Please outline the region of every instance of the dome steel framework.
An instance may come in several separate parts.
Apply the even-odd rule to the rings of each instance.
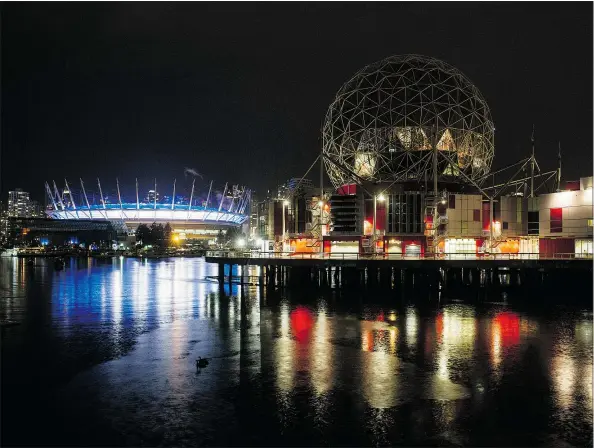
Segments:
[[[364,67],[342,86],[328,109],[322,129],[324,162],[331,181],[336,188],[355,181],[388,182],[422,181],[433,177],[434,155],[437,160],[437,176],[440,182],[479,182],[489,172],[494,154],[494,128],[488,105],[478,89],[457,69],[437,59],[416,55],[391,56]]]

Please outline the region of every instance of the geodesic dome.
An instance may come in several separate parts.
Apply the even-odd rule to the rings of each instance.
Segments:
[[[494,154],[494,128],[488,105],[478,89],[457,69],[437,59],[416,55],[391,56],[364,67],[342,86],[328,109],[322,131],[326,169],[335,187],[361,180],[384,182],[433,179],[433,148],[437,148],[438,158],[437,172],[439,181],[466,182],[469,178],[476,181],[489,172]]]

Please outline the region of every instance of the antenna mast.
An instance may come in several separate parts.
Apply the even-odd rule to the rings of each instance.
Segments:
[[[557,191],[561,191],[561,177],[562,165],[561,146],[560,141],[558,144],[558,164],[557,183]]]
[[[531,166],[531,180],[530,197],[533,198],[534,196],[534,179],[535,157],[535,128],[533,123],[531,141],[532,145]]]

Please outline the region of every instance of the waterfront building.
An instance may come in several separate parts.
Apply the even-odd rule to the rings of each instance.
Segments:
[[[393,56],[365,67],[344,84],[329,107],[323,127],[323,162],[334,190],[320,199],[308,194],[305,218],[310,224],[299,222],[300,209],[294,195],[287,194],[291,180],[279,187],[279,197],[271,201],[269,209],[268,238],[283,238],[283,249],[307,252],[321,249],[326,253],[378,253],[414,256],[446,254],[461,257],[489,254],[519,254],[523,256],[592,256],[592,177],[584,178],[561,189],[561,166],[549,172],[536,172],[535,139],[532,135],[531,154],[517,163],[496,171],[491,170],[494,153],[494,126],[487,103],[478,89],[457,69],[439,60],[417,55]],[[323,240],[322,244],[296,245],[293,240],[308,237]],[[314,220],[317,201],[328,216],[324,227],[320,212]],[[318,227],[327,229],[323,234],[310,231]],[[286,222],[282,230],[278,221]],[[517,173],[511,177],[509,168]]]
[[[30,194],[17,187],[15,190],[9,191],[8,195],[7,212],[8,217],[29,217],[36,216],[39,212],[39,205],[37,202],[30,199]]]

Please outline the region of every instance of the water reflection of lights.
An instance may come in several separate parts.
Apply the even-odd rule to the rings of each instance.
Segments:
[[[476,323],[474,317],[463,317],[464,310],[451,310],[445,309],[443,313],[437,316],[436,323],[437,339],[439,344],[437,356],[437,373],[439,378],[446,379],[449,377],[449,366],[454,363],[471,357],[474,349],[475,329]]]
[[[560,354],[553,358],[552,362],[553,378],[555,390],[557,394],[557,400],[560,407],[566,410],[570,407],[573,401],[573,395],[575,383],[576,370],[575,361],[568,355],[569,346],[564,343],[559,347]]]
[[[122,289],[123,284],[122,267],[112,270],[111,283],[111,301],[113,330],[113,336],[115,343],[119,342],[122,327],[122,323],[123,287]]]
[[[379,409],[392,407],[396,404],[397,396],[398,367],[399,363],[398,359],[395,355],[398,336],[398,328],[380,322],[361,321],[361,344],[363,360],[363,391],[367,400],[372,407]]]
[[[287,337],[290,335],[289,314],[289,307],[287,303],[281,303],[280,308],[280,317],[281,323],[280,327],[281,333],[281,337]]]
[[[494,368],[497,369],[501,362],[501,330],[500,326],[495,322],[492,327],[492,338],[491,342],[492,362]]]
[[[299,343],[304,343],[308,341],[310,336],[311,331],[313,326],[313,318],[311,312],[306,307],[299,306],[290,313],[291,328],[293,336]]]
[[[579,342],[589,345],[592,345],[592,335],[593,331],[592,326],[592,322],[585,321],[581,322],[578,322],[575,327],[575,333],[577,338]]]
[[[406,314],[406,340],[407,344],[411,349],[416,346],[416,342],[418,322],[418,317],[414,308],[408,308]]]
[[[520,330],[519,319],[516,313],[504,312],[502,313],[497,313],[491,323],[491,360],[493,367],[497,370],[502,360],[502,349],[511,345],[517,344],[519,341],[519,334]]]
[[[371,406],[378,409],[389,408],[396,406],[398,390],[398,358],[390,353],[382,351],[376,351],[374,352],[362,352],[363,360],[363,389],[365,397]]]
[[[170,302],[172,295],[172,291],[173,285],[171,280],[172,276],[171,268],[171,264],[167,263],[158,263],[156,271],[156,276],[158,281],[157,298],[156,296],[157,308],[157,312],[160,323],[169,318],[167,311],[168,309],[168,301],[170,307]]]
[[[583,382],[582,386],[584,391],[585,391],[588,402],[586,403],[588,409],[592,409],[593,403],[593,389],[592,391],[593,383],[593,365],[591,361],[586,363],[585,367],[586,371],[583,377]]]
[[[294,343],[291,338],[290,333],[290,326],[289,307],[287,303],[282,303],[280,309],[280,337],[276,340],[275,349],[275,354],[277,381],[277,387],[283,392],[288,392],[293,388],[294,376]]]
[[[311,373],[312,384],[317,395],[321,395],[328,391],[332,388],[332,364],[333,346],[327,339],[328,334],[332,334],[329,321],[325,312],[321,310],[318,314],[313,331],[314,331],[313,343],[311,353],[312,366]]]

